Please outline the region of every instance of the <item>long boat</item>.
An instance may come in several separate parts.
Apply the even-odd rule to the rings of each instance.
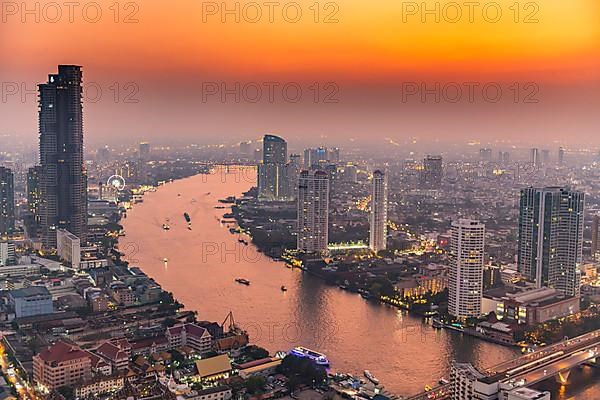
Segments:
[[[299,357],[308,358],[314,361],[317,365],[326,366],[330,365],[329,361],[325,355],[316,351],[300,346],[293,348],[290,352],[290,354]]]

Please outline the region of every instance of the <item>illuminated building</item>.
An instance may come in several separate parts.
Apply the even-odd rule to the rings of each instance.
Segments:
[[[323,254],[327,252],[328,239],[329,207],[329,180],[326,172],[317,170],[318,171],[302,171],[298,179],[299,184],[297,204],[298,209],[297,244],[298,250]]]
[[[87,179],[84,168],[83,141],[82,73],[80,66],[66,65],[59,65],[57,74],[50,75],[47,83],[39,84],[39,130],[40,134],[41,194],[40,220],[43,246],[49,248],[56,248],[56,230],[61,228],[66,229],[81,239],[81,243],[86,243],[87,219]]]
[[[87,381],[91,379],[91,355],[77,346],[61,341],[59,341],[40,353],[33,356],[33,379],[35,383],[40,385],[48,391],[65,386],[73,386],[82,381]]]
[[[286,164],[287,162],[287,144],[285,140],[277,136],[271,135],[265,135],[263,141],[263,160],[258,166],[258,193],[259,199],[266,201],[279,201],[288,199],[288,184]]]
[[[381,170],[377,170],[373,173],[372,186],[371,208],[370,219],[370,233],[369,246],[372,251],[376,253],[386,249],[387,233],[388,184],[386,175]]]
[[[443,172],[443,160],[441,156],[435,156],[429,155],[424,158],[423,164],[423,168],[420,172],[420,183],[423,189],[439,189],[442,182]]]
[[[449,297],[448,310],[450,314],[458,318],[479,317],[481,313],[481,306],[483,287],[484,244],[485,226],[477,220],[461,219],[452,223],[452,233],[449,257],[450,262],[449,273]]]
[[[592,240],[591,255],[596,261],[600,261],[600,214],[596,214],[593,218],[592,225]]]
[[[6,235],[14,230],[15,226],[15,211],[14,188],[14,179],[13,172],[9,169],[4,167],[0,167],[0,235]]]
[[[34,221],[39,225],[40,219],[41,191],[40,185],[41,181],[41,166],[35,166],[30,168],[29,167],[27,178],[27,194],[28,208],[29,212],[33,215]]]
[[[583,192],[573,191],[568,188],[553,187],[543,188],[531,188],[521,189],[519,223],[518,270],[538,287],[547,286],[557,289],[567,296],[578,295],[579,289],[580,275],[578,267],[582,260],[583,233],[584,227],[584,206],[585,196]]]

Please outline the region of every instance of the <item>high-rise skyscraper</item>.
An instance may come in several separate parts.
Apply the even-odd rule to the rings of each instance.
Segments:
[[[584,221],[584,208],[585,196],[583,192],[573,191],[568,188],[555,187],[537,188],[530,187],[521,190],[519,221],[518,270],[538,287],[546,286],[554,288],[569,296],[573,296],[579,294],[579,274],[578,265],[582,260],[582,256]]]
[[[14,188],[14,176],[12,171],[8,168],[0,167],[0,235],[5,235],[13,231],[15,227],[15,211]]]
[[[499,162],[504,166],[508,166],[510,162],[510,153],[507,151],[500,151],[499,154]]]
[[[288,184],[287,195],[292,199],[297,199],[298,191],[298,179],[301,167],[300,164],[300,154],[291,154],[290,159],[286,167],[287,180]]]
[[[530,165],[533,167],[540,167],[541,165],[541,161],[539,155],[539,151],[537,148],[534,148],[530,149]]]
[[[452,229],[449,258],[450,263],[449,274],[449,295],[448,310],[451,315],[462,319],[480,316],[483,290],[484,239],[485,235],[485,226],[478,221],[467,219],[461,219],[452,223]]]
[[[267,201],[279,201],[288,199],[288,182],[286,174],[287,152],[287,144],[285,140],[277,136],[271,135],[265,135],[263,139],[263,160],[258,167],[258,194],[260,199]]]
[[[592,240],[591,255],[596,261],[600,260],[600,214],[596,214],[593,218],[592,225]]]
[[[546,149],[545,149],[543,150],[542,151],[542,156],[541,160],[542,160],[541,164],[544,165],[548,165],[550,161],[550,151]]]
[[[562,147],[560,147],[558,151],[558,163],[560,166],[564,165],[564,163],[565,149]]]
[[[39,224],[40,220],[41,191],[41,166],[35,166],[28,169],[27,182],[27,192],[28,208],[29,212],[33,215],[33,218],[36,224]]]
[[[39,84],[39,121],[41,176],[41,195],[40,220],[42,232],[42,245],[47,248],[56,248],[56,229],[66,229],[79,237],[82,243],[86,243],[87,219],[87,178],[84,168],[83,139],[82,78],[81,67],[72,65],[59,65],[57,74],[49,75],[48,83]]]
[[[441,186],[443,173],[443,161],[442,156],[435,156],[429,155],[424,158],[423,164],[423,168],[421,172],[420,179],[421,187],[427,189],[437,189]]]
[[[387,178],[384,172],[377,170],[373,172],[372,187],[372,194],[370,220],[370,233],[369,246],[373,252],[377,253],[378,252],[386,249],[387,233],[387,218],[388,196],[388,189]]]
[[[492,149],[490,148],[481,148],[479,151],[480,159],[481,161],[488,162],[492,160]]]
[[[297,249],[307,252],[314,252],[322,254],[327,253],[328,247],[329,182],[328,176],[326,172],[320,170],[310,171],[305,170],[300,173],[298,181],[297,222]]]
[[[339,163],[340,159],[340,150],[338,147],[334,147],[327,150],[327,161],[331,163]]]
[[[148,160],[150,155],[150,146],[148,142],[140,142],[139,145],[139,158],[142,160]]]
[[[304,150],[304,168],[308,170],[311,169],[317,169],[322,167],[326,164],[329,159],[330,153],[326,147],[321,147],[317,148],[309,148]],[[339,159],[339,151],[338,149],[337,156]],[[333,154],[334,158],[337,155]]]

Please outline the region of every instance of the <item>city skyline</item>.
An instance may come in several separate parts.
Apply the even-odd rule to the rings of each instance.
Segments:
[[[384,2],[309,0],[274,2],[208,1],[42,2],[27,0],[0,4],[0,308],[0,396],[23,400],[335,400],[600,400],[600,4],[598,0],[546,1],[416,1]]]

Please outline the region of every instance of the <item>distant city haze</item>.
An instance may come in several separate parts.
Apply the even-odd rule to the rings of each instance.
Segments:
[[[3,2],[0,42],[2,97],[0,134],[16,134],[34,139],[37,135],[36,88],[58,64],[82,64],[87,93],[84,101],[86,142],[116,141],[123,137],[156,140],[167,137],[206,142],[257,138],[267,132],[289,137],[370,140],[417,138],[427,141],[488,140],[500,139],[598,144],[600,71],[600,5],[596,0],[550,1],[533,3],[496,0],[499,10],[485,9],[485,1],[471,12],[464,6],[457,10],[443,7],[447,2],[368,2],[353,0],[330,3],[302,0],[297,2],[301,16],[296,22],[292,8],[283,12],[285,1],[273,10],[270,23],[268,9],[251,10],[238,3],[239,13],[225,14],[222,3],[179,1],[176,6],[155,0],[100,5],[101,17],[82,3],[70,13],[63,4],[60,13],[34,1],[16,2],[11,9]],[[271,100],[265,83],[276,84]],[[437,4],[439,12],[427,14],[421,3],[434,10]],[[236,10],[236,2],[226,1],[227,9]],[[502,13],[496,22],[495,11]]]

